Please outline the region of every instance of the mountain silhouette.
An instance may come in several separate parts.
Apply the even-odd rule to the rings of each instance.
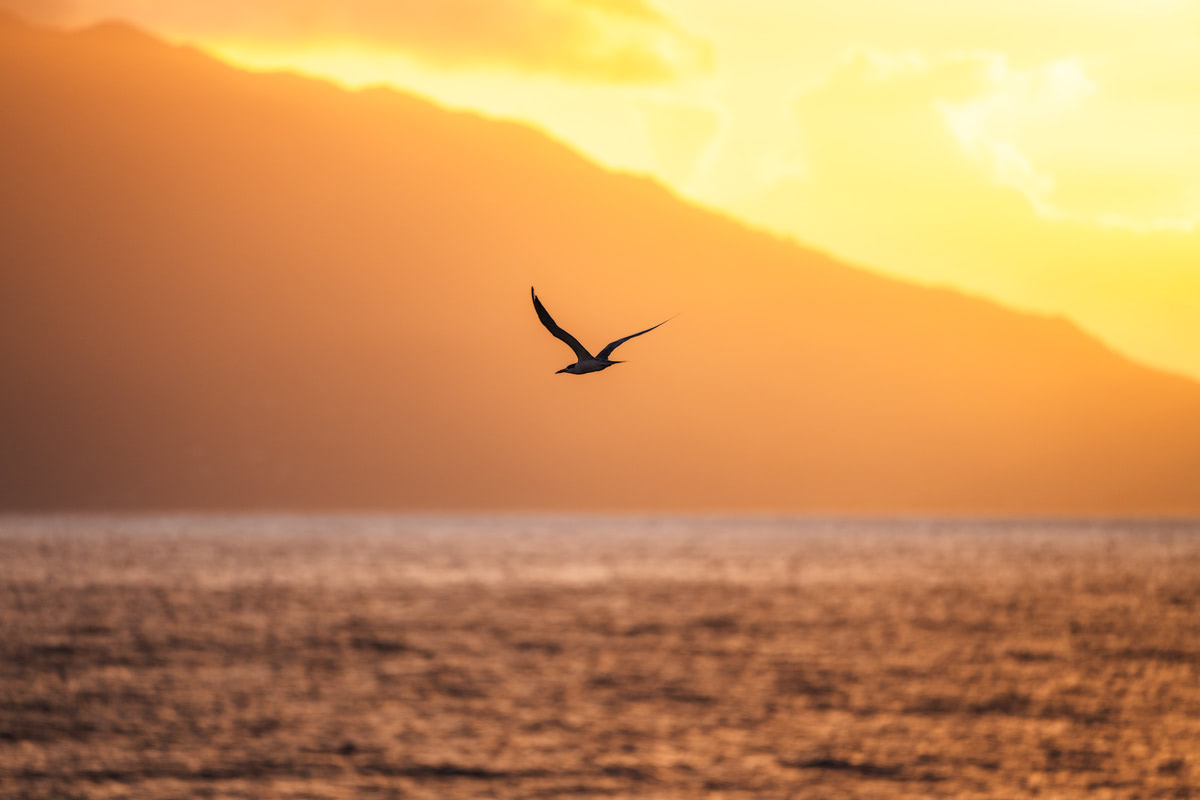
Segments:
[[[959,293],[889,279],[687,203],[647,179],[605,171],[532,128],[451,111],[392,90],[352,91],[294,75],[248,73],[116,23],[66,34],[0,19],[0,190],[4,312],[0,342],[0,508],[15,509],[531,509],[763,510],[859,513],[1200,513],[1200,384],[1130,363],[1064,320],[1020,313]],[[555,375],[571,354],[542,328],[529,302],[529,285],[580,340],[598,342],[679,315],[669,326],[623,345],[621,368],[581,377]]]

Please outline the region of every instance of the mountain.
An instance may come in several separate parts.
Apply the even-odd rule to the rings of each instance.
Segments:
[[[114,23],[72,34],[0,20],[0,240],[3,244],[0,429],[0,509],[748,509],[850,513],[1200,513],[1200,385],[1123,360],[1064,320],[1017,313],[980,299],[891,280],[688,204],[649,180],[605,171],[531,128],[455,112],[388,89],[352,91],[288,74],[250,74]],[[574,357],[539,325],[529,301],[531,283],[560,324],[594,347],[679,314],[672,322],[617,351],[628,362],[593,376],[555,375]]]

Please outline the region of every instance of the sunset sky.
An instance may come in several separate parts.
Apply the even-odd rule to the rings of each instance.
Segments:
[[[348,0],[336,3],[313,0],[0,0],[0,5],[38,22],[75,26],[119,17],[173,41],[193,44],[242,66],[295,69],[350,85],[390,84],[452,106],[535,123],[605,166],[653,175],[687,198],[830,251],[854,262],[917,281],[955,286],[1021,308],[1068,315],[1121,351],[1150,364],[1200,377],[1200,5],[1182,0],[927,0],[919,4],[880,0],[468,0]]]

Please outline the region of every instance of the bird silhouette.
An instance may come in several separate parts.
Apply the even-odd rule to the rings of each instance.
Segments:
[[[578,360],[555,373],[583,374],[601,371],[615,364],[623,362],[608,358],[617,347],[628,340],[652,331],[670,319],[665,320],[652,327],[616,340],[608,344],[594,356],[572,335],[564,330],[555,322],[537,296],[535,289],[531,287],[532,301],[540,321],[552,335],[566,343],[576,354]]]

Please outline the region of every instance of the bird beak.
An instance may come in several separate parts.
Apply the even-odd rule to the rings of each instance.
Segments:
[[[557,370],[555,374],[563,373],[568,371],[564,368],[564,369]]]

